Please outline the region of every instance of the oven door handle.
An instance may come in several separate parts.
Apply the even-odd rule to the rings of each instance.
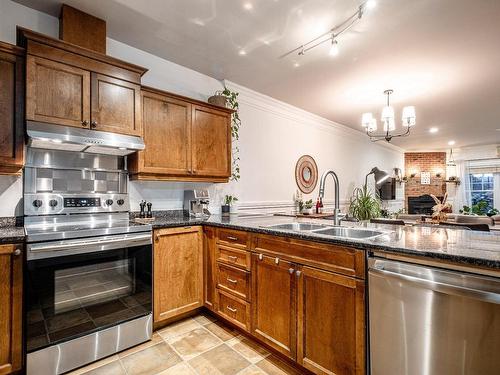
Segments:
[[[151,244],[151,233],[146,233],[142,234],[130,235],[97,239],[93,239],[82,241],[62,241],[56,244],[32,244],[28,246],[29,253],[35,253],[70,250],[77,248],[88,247],[103,246],[105,245],[120,244],[124,247],[135,246],[138,244]]]

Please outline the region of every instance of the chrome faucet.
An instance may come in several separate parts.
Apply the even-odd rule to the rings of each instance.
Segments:
[[[339,206],[339,182],[338,177],[334,171],[332,170],[327,170],[329,171],[325,171],[321,177],[320,181],[319,190],[319,196],[322,200],[324,198],[325,182],[327,175],[331,175],[334,181],[335,187],[335,197],[334,220],[334,225],[340,225],[340,221],[338,216]]]

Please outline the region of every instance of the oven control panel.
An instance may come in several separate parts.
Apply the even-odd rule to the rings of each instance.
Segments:
[[[121,212],[129,212],[129,202],[127,194],[108,194],[94,193],[91,195],[70,194],[40,193],[34,194],[24,194],[24,212],[26,216],[35,215],[68,214],[75,213]]]
[[[99,198],[88,198],[77,197],[73,198],[64,198],[64,207],[100,207],[101,205],[101,199]]]

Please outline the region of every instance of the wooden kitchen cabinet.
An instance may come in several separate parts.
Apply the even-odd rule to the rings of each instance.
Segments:
[[[154,238],[154,318],[155,324],[176,316],[193,310],[203,305],[203,234],[201,226],[155,230],[153,234]]]
[[[138,136],[142,136],[142,122],[140,92],[140,85],[132,83],[92,72],[91,77],[91,128],[96,130]]]
[[[42,122],[47,122],[52,124],[76,127],[90,127],[90,72],[86,70],[38,57],[27,55],[26,120]]]
[[[204,257],[203,261],[204,265],[204,306],[213,311],[215,310],[215,306],[216,278],[215,249],[216,245],[215,230],[214,228],[206,227],[203,231],[203,237],[204,241],[203,246]]]
[[[364,299],[364,283],[353,278],[309,267],[303,265],[295,274],[299,274],[297,287],[298,295],[297,311],[298,329],[297,362],[306,368],[317,374],[344,375],[357,375],[365,373],[365,322]]]
[[[296,327],[297,279],[294,272],[296,266],[292,263],[278,258],[252,253],[252,295],[251,318],[251,333],[256,337],[280,352],[292,359],[296,359]]]
[[[81,48],[72,44],[18,27],[18,43],[26,47],[27,56],[26,77],[26,120],[65,126],[84,128],[136,136],[142,136],[142,118],[140,94],[140,78],[147,70],[100,53]]]
[[[24,128],[23,123],[24,117],[23,113],[24,109],[24,81],[23,77],[24,57],[24,50],[15,46],[6,43],[0,42],[0,174],[20,174],[24,164]]]
[[[192,111],[193,115],[192,126],[192,173],[197,176],[204,176],[227,177],[231,176],[231,130],[230,117],[227,113],[223,113],[219,110],[211,109],[204,106],[194,105]]]
[[[23,262],[22,257],[21,245],[12,245],[0,245],[0,278],[0,374],[9,374],[20,370],[22,366],[22,290],[23,286],[22,273]]]
[[[231,174],[231,110],[218,107],[174,94],[143,86],[141,95],[142,101],[142,114],[145,149],[129,157],[129,168],[132,179],[145,180],[209,181],[216,182],[227,182]]]

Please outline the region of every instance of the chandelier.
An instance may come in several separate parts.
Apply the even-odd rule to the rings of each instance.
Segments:
[[[410,128],[416,124],[415,106],[407,106],[403,108],[402,115],[402,121],[403,131],[395,133],[396,128],[395,121],[395,113],[394,109],[390,104],[390,96],[395,90],[389,89],[383,92],[387,97],[387,105],[382,109],[381,121],[383,125],[383,133],[377,133],[377,120],[373,117],[372,113],[364,113],[362,116],[362,127],[365,128],[366,133],[372,142],[383,140],[390,142],[395,137],[402,137],[410,135]]]

